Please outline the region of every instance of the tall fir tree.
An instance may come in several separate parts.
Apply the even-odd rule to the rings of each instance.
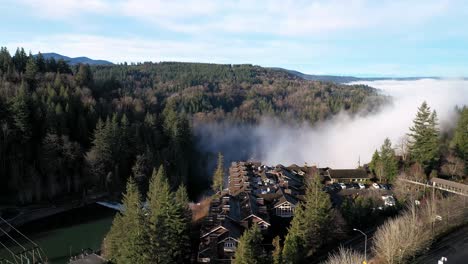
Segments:
[[[383,171],[383,175],[382,175],[386,182],[393,182],[395,178],[398,173],[398,162],[396,158],[395,151],[392,147],[392,146],[391,142],[389,138],[386,138],[380,150],[380,161],[382,164]]]
[[[212,188],[215,192],[222,191],[223,187],[224,177],[224,155],[223,157],[222,153],[218,153],[217,166],[213,176],[213,179]]]
[[[431,110],[427,103],[423,102],[419,108],[416,117],[413,122],[412,128],[411,126],[409,135],[411,140],[410,145],[410,155],[412,159],[422,165],[427,173],[431,171],[436,165],[439,160],[440,154],[438,122],[436,112]]]
[[[374,173],[374,175],[377,175],[377,169],[380,162],[380,156],[378,150],[376,149],[373,155],[370,163],[369,164],[369,168],[372,173]]]
[[[24,78],[29,85],[29,86],[34,87],[34,86],[36,82],[36,76],[39,70],[38,66],[37,66],[35,58],[31,55],[30,55],[27,61],[25,68]]]
[[[17,48],[17,49],[14,56],[13,55],[12,60],[16,69],[16,70],[18,73],[22,73],[25,71],[27,62],[28,61],[28,57],[24,49],[25,48]]]
[[[90,66],[87,64],[80,64],[77,72],[75,78],[75,80],[78,86],[84,86],[88,87],[92,85],[93,83],[93,75],[91,71]]]
[[[281,237],[277,236],[272,240],[272,244],[274,248],[272,255],[273,264],[281,264],[283,263],[282,256],[282,250],[280,238]]]
[[[149,258],[150,254],[148,250],[149,243],[146,221],[138,189],[135,182],[131,176],[127,183],[126,193],[123,199],[123,206],[124,210],[115,217],[111,228],[105,239],[105,245],[106,257],[118,263],[151,263]]]
[[[13,117],[15,127],[18,132],[20,139],[23,143],[28,141],[31,137],[33,132],[32,129],[32,121],[30,107],[30,101],[29,94],[24,83],[23,82],[17,94],[13,99],[11,106],[11,110]]]
[[[271,260],[266,253],[262,245],[263,237],[259,228],[255,223],[253,226],[244,232],[240,238],[232,263],[235,264],[264,264],[271,263]]]
[[[283,249],[283,259],[285,263],[302,263],[308,257],[314,254],[319,247],[323,245],[328,238],[330,232],[329,228],[331,227],[332,217],[331,210],[332,208],[330,199],[327,193],[322,191],[322,185],[319,177],[313,177],[308,184],[306,191],[305,199],[305,203],[299,203],[294,212],[294,217],[288,230]]]
[[[148,204],[148,233],[151,256],[151,263],[163,264],[176,263],[190,263],[190,225],[191,217],[190,210],[188,206],[188,198],[185,186],[181,185],[175,193],[171,192],[169,184],[167,180],[163,166],[160,166],[157,172],[154,170],[150,183],[147,200]]]
[[[148,189],[149,180],[148,179],[151,172],[150,165],[150,161],[146,154],[140,154],[142,155],[137,155],[136,158],[135,162],[132,168],[132,173],[138,186],[140,193],[142,197],[146,197],[146,196]]]
[[[168,221],[169,235],[170,239],[169,244],[171,259],[176,263],[190,263],[191,250],[190,238],[189,233],[190,235],[191,212],[188,204],[189,201],[186,188],[182,183],[174,194],[174,204],[173,202],[174,210],[174,214],[166,220]]]
[[[464,106],[460,111],[460,114],[451,144],[451,146],[455,151],[458,156],[468,164],[468,113],[468,107]],[[467,164],[467,170],[468,166]]]
[[[173,206],[172,202],[173,202],[171,195],[170,187],[167,181],[164,167],[161,165],[158,170],[154,170],[150,181],[148,193],[147,195],[149,230],[151,258],[152,263],[158,264],[163,263],[170,263],[169,246],[169,234],[167,228],[168,227],[167,218],[170,214],[169,209]]]
[[[94,181],[98,183],[100,187],[105,187],[105,178],[112,169],[112,144],[109,132],[106,125],[100,118],[96,125],[94,132],[94,138],[92,144],[93,145],[89,152],[86,155],[86,160],[89,167],[91,173],[94,177]]]

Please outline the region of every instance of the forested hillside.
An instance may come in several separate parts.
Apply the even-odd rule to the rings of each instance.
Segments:
[[[95,80],[99,90],[100,96],[108,97],[121,98],[113,102],[120,107],[129,107],[140,108],[142,103],[138,100],[131,102],[125,95],[140,99],[151,106],[157,106],[167,99],[174,103],[178,111],[193,115],[197,121],[211,121],[258,122],[262,117],[270,115],[286,120],[314,122],[325,119],[343,110],[349,111],[353,113],[363,109],[371,110],[382,103],[383,97],[378,96],[375,89],[363,85],[353,86],[346,86],[328,82],[306,81],[283,70],[270,69],[249,65],[230,65],[165,62],[161,63],[147,63],[129,66],[125,65],[111,67],[105,66],[98,66],[93,69]]]
[[[143,193],[154,167],[165,166],[170,184],[175,187],[184,182],[192,195],[210,184],[201,180],[198,164],[201,157],[197,155],[191,130],[193,122],[210,122],[224,120],[235,122],[258,122],[263,116],[271,115],[290,122],[305,121],[312,123],[325,119],[343,110],[356,113],[362,110],[373,110],[386,99],[378,95],[375,89],[364,86],[346,86],[329,83],[302,80],[284,71],[267,69],[250,65],[223,65],[188,63],[147,63],[135,65],[98,66],[92,67],[85,65],[70,66],[63,61],[28,55],[20,48],[12,57],[6,48],[0,50],[0,163],[0,189],[2,202],[27,203],[59,197],[69,194],[85,194],[90,190],[105,192],[120,191],[129,176],[133,174]]]

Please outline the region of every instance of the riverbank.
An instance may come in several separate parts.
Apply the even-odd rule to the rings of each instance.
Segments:
[[[99,250],[105,235],[109,230],[116,212],[117,211],[95,204],[91,204],[83,207],[73,209],[36,220],[27,223],[17,228],[29,238],[40,246],[51,264],[66,264],[70,260],[70,256],[75,256],[81,253],[83,249]],[[22,250],[10,242],[7,246],[16,253]],[[9,257],[7,252],[0,250],[0,259],[4,257]],[[25,240],[20,237],[15,237],[21,244]]]
[[[21,207],[8,207],[9,210],[17,210],[17,214],[15,216],[9,217],[6,219],[4,218],[9,224],[15,227],[19,227],[23,225],[40,219],[49,217],[58,214],[71,210],[84,207],[95,203],[107,197],[106,193],[87,195],[84,199],[67,199],[59,200],[53,203],[45,203],[35,204],[27,206]],[[8,233],[11,229],[9,225],[3,221],[0,221],[0,227]],[[0,233],[0,237],[6,234],[2,232]]]

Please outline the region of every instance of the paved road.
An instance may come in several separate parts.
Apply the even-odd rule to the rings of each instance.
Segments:
[[[431,247],[430,251],[423,256],[416,259],[415,263],[420,264],[437,264],[439,260],[442,256],[448,258],[446,264],[464,264],[468,263],[468,224],[463,227],[441,238],[434,243]]]

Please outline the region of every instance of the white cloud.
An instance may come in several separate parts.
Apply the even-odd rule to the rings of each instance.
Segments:
[[[219,63],[247,63],[260,64],[268,66],[276,66],[291,60],[297,60],[305,58],[311,59],[324,53],[327,48],[315,47],[316,52],[310,52],[303,46],[290,41],[286,42],[280,41],[264,41],[260,42],[237,40],[238,41],[216,39],[204,40],[193,39],[188,41],[184,40],[155,40],[129,36],[115,38],[81,34],[66,34],[33,38],[19,42],[5,43],[9,50],[15,50],[17,46],[33,53],[42,52],[55,52],[72,57],[81,56],[86,56],[96,59],[104,59],[116,62],[171,61],[185,61]]]
[[[408,132],[418,108],[423,101],[427,101],[431,108],[437,110],[442,130],[454,123],[454,105],[466,105],[468,101],[468,81],[456,80],[431,80],[427,79],[414,81],[378,81],[364,83],[380,89],[394,98],[394,104],[384,108],[381,112],[366,116],[351,117],[343,113],[330,120],[312,127],[306,124],[293,126],[270,120],[264,120],[259,126],[234,126],[229,124],[205,126],[196,131],[201,138],[200,148],[215,153],[222,151],[228,161],[251,158],[273,165],[279,163],[287,165],[294,163],[300,165],[306,163],[337,168],[356,168],[359,157],[362,163],[369,162],[374,151],[380,147],[387,136],[395,143]]]
[[[341,1],[337,0],[319,1],[294,0],[280,1],[276,0],[264,1],[229,0],[221,1],[199,0],[174,0],[170,1],[156,0],[83,0],[79,1],[69,0],[56,1],[52,0],[22,0],[20,1],[33,9],[35,13],[52,18],[71,19],[75,16],[96,13],[118,16],[125,16],[151,23],[162,28],[178,32],[207,34],[223,32],[232,33],[261,33],[277,35],[303,36],[309,34],[328,34],[350,30],[365,30],[370,28],[384,31],[419,25],[446,14],[448,10],[456,10],[457,1],[418,0],[414,1],[381,1],[359,0]]]
[[[54,19],[71,19],[77,16],[79,16],[85,13],[95,13],[102,14],[107,13],[111,10],[111,6],[109,0],[62,0],[58,1],[54,0],[19,0],[18,2],[30,7],[34,14],[45,18]]]
[[[454,105],[463,105],[468,103],[468,81],[454,80],[431,80],[427,79],[415,81],[386,81],[366,82],[365,84],[381,89],[387,94],[391,95],[395,100],[393,105],[385,108],[380,113],[364,117],[351,118],[347,115],[343,114],[314,128],[303,126],[299,129],[283,126],[272,129],[268,126],[259,128],[268,131],[275,131],[273,136],[275,144],[271,144],[263,150],[263,158],[270,163],[282,162],[286,164],[308,162],[318,163],[324,166],[345,167],[356,167],[359,156],[364,163],[370,161],[373,151],[379,147],[387,136],[395,143],[405,134],[409,132],[408,128],[411,126],[419,105],[425,100],[438,114],[442,128],[453,122]],[[264,136],[265,142],[268,142],[268,138]]]

